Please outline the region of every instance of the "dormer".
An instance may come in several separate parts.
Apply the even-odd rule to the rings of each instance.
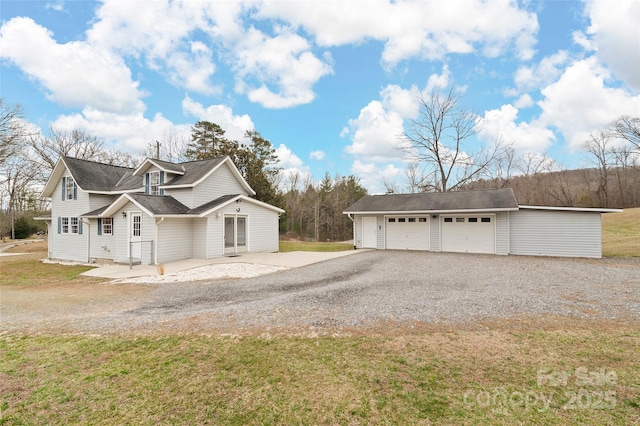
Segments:
[[[146,195],[164,195],[164,190],[161,186],[171,181],[174,177],[184,175],[185,171],[182,166],[167,162],[155,159],[146,158],[140,166],[133,172],[133,176],[138,176],[143,177],[144,186]]]

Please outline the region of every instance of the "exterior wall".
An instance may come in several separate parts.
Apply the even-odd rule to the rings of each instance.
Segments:
[[[377,223],[377,230],[376,228],[377,236],[377,249],[385,249],[386,244],[385,237],[385,217],[382,215],[378,215],[377,217],[376,215]]]
[[[193,236],[192,253],[194,258],[207,259],[207,248],[206,244],[207,230],[207,226],[208,218],[204,218],[200,219],[193,219]]]
[[[193,255],[193,219],[188,219],[167,218],[159,224],[157,228],[157,259],[159,263],[165,263],[183,259],[191,258]]]
[[[92,211],[110,204],[115,200],[117,196],[110,195],[96,194],[89,194],[89,209],[88,211]],[[85,213],[87,212],[82,212]]]
[[[587,257],[600,258],[602,254],[601,239],[601,213],[522,209],[510,213],[509,229],[510,237],[510,253],[517,255],[535,255],[554,256]]]
[[[440,241],[441,243],[440,228],[440,216],[436,214],[434,219],[432,214],[429,220],[430,222],[430,251],[438,252],[441,251],[441,246]]]
[[[212,174],[199,184],[192,188],[185,188],[165,189],[165,195],[170,195],[188,207],[194,208],[216,199],[224,195],[233,194],[238,194],[249,195],[238,181],[226,164],[223,164]]]
[[[222,257],[224,254],[223,235],[224,220],[222,214],[219,218],[216,211],[207,217],[207,235],[206,248],[207,258],[211,258]]]
[[[85,227],[83,224],[83,234],[66,234],[58,233],[58,217],[77,217],[92,210],[90,202],[90,195],[77,187],[77,199],[73,200],[62,200],[62,179],[60,179],[52,195],[52,203],[51,210],[52,222],[49,237],[49,242],[50,250],[49,257],[56,259],[70,260],[74,261],[85,262],[89,261],[88,244],[88,234],[85,233]],[[66,170],[64,176],[69,177],[72,175]]]
[[[354,215],[355,228],[354,233],[354,244],[358,250],[359,249],[363,248],[362,237],[362,218],[366,216],[367,217],[372,217],[372,216],[376,218],[376,249],[385,249],[385,220],[383,215]]]
[[[139,208],[131,203],[127,203],[124,207],[120,209],[113,215],[114,223],[114,261],[120,263],[129,263],[129,244],[131,231],[130,228],[131,215],[134,213],[141,213],[141,241],[149,241],[153,240],[155,246],[156,238],[156,230],[155,219],[140,211]],[[152,252],[151,243],[145,242],[141,244],[141,263],[148,264],[152,263]],[[127,212],[127,218],[122,218],[122,212]]]
[[[97,260],[98,262],[111,261],[114,259],[115,249],[115,241],[114,239],[118,232],[126,233],[126,229],[119,229],[113,224],[113,234],[102,235],[98,235],[98,219],[90,219],[88,228],[90,231],[89,243],[90,249],[90,257]],[[115,223],[115,218],[113,218],[113,219]]]
[[[495,254],[502,255],[509,255],[509,212],[499,212],[495,214]]]

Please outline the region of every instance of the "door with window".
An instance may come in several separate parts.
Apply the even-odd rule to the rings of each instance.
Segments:
[[[247,250],[247,217],[238,215],[225,215],[224,220],[224,254],[234,254],[248,251]]]
[[[130,223],[129,227],[130,231],[130,243],[131,257],[135,259],[141,259],[141,245],[142,238],[141,233],[142,217],[141,213],[130,213]]]

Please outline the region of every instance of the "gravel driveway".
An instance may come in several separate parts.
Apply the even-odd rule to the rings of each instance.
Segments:
[[[79,307],[44,315],[34,315],[11,305],[12,298],[3,296],[3,329],[31,331],[43,329],[90,332],[106,332],[158,330],[205,331],[210,330],[233,332],[254,329],[270,330],[274,329],[299,330],[339,328],[365,328],[390,322],[471,323],[490,319],[523,316],[553,315],[635,322],[640,321],[640,259],[599,260],[545,258],[392,251],[368,251],[299,268],[253,278],[204,282],[170,283],[130,292],[132,285],[100,284],[95,287],[110,288],[110,294],[121,285],[131,293],[126,297],[107,297],[99,300],[79,301]],[[37,290],[30,290],[37,297]]]

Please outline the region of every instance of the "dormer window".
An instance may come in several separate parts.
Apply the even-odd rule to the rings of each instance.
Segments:
[[[164,182],[164,172],[160,171],[153,171],[155,172],[150,172],[146,174],[146,191],[145,191],[147,195],[163,195],[163,191],[160,187]]]
[[[77,199],[77,186],[73,177],[69,176],[62,177],[62,200],[70,200]]]

